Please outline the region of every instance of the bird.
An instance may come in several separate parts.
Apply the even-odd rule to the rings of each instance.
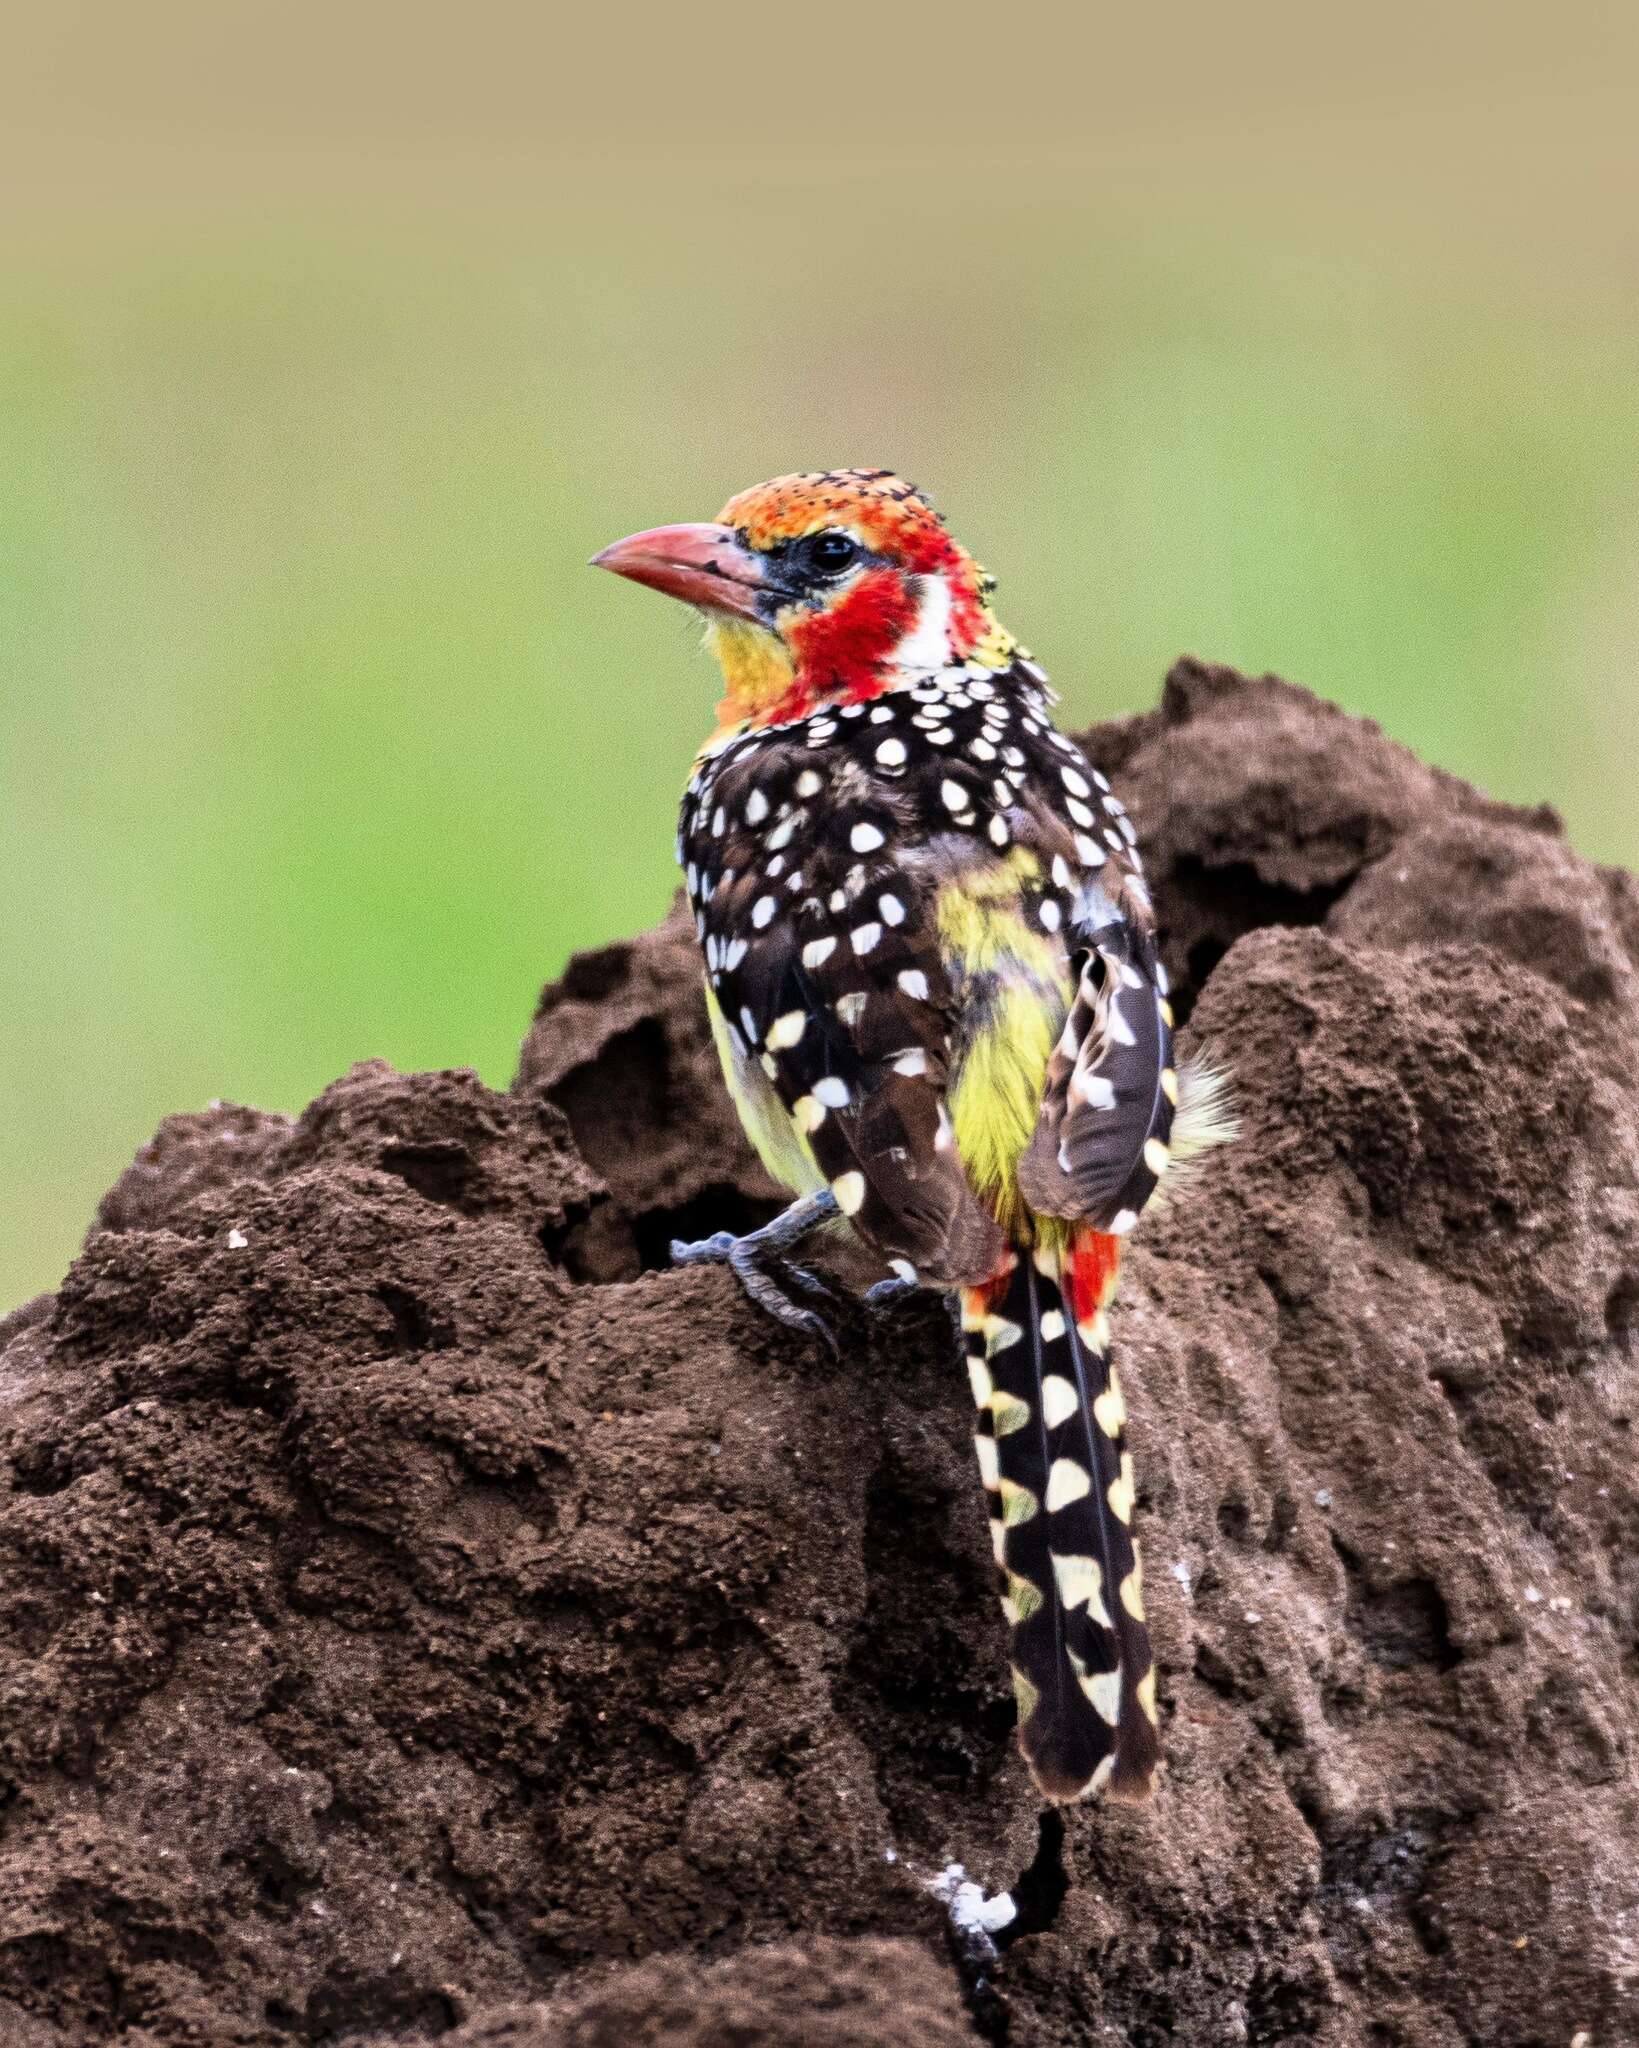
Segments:
[[[600,551],[593,564],[696,607],[725,690],[683,796],[676,847],[703,959],[706,1008],[729,1092],[759,1157],[796,1199],[763,1230],[673,1247],[679,1260],[724,1259],[759,1304],[796,1328],[831,1335],[810,1298],[821,1284],[788,1256],[815,1229],[851,1229],[889,1276],[869,1291],[874,1306],[915,1288],[954,1298],[977,1419],[974,1439],[1009,1646],[1019,1748],[1046,1802],[1148,1798],[1161,1760],[1155,1677],[1133,1521],[1136,1483],[1108,1318],[1127,1238],[1180,1166],[1234,1132],[1222,1078],[1201,1063],[1175,1062],[1169,989],[1133,822],[1106,778],[1054,721],[1049,676],[997,617],[994,584],[917,486],[884,469],[792,473],[738,493],[714,521],[647,528]]]

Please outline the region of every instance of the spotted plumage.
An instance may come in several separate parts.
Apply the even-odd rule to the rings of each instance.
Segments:
[[[718,731],[699,756],[682,805],[678,849],[704,961],[708,1005],[730,1090],[767,1165],[801,1196],[826,1202],[902,1281],[959,1292],[1025,1756],[1049,1798],[1146,1793],[1160,1750],[1133,1518],[1134,1480],[1106,1322],[1123,1240],[1154,1195],[1177,1150],[1220,1134],[1173,1066],[1171,1014],[1133,825],[1102,775],[1054,724],[1047,677],[993,616],[990,582],[913,488],[883,471],[784,478],[731,501],[719,526],[657,529],[606,552],[607,565],[700,605],[729,686]]]
[[[1143,1796],[1158,1758],[1153,1671],[1145,1622],[1140,1558],[1131,1530],[1135,1488],[1120,1383],[1110,1362],[1106,1310],[1118,1271],[1111,1241],[1088,1232],[1063,1253],[1046,1246],[1010,1254],[996,1279],[965,1298],[963,1322],[977,1422],[976,1443],[1005,1615],[1012,1629],[1011,1657],[1021,1746],[1040,1785],[1053,1797],[1074,1799],[1098,1789]]]
[[[861,1234],[887,1257],[908,1262],[929,1285],[959,1285],[993,1273],[1004,1244],[1002,1228],[952,1147],[945,1101],[968,1053],[1024,972],[1032,1001],[1056,1042],[1040,1117],[1054,1171],[1076,1137],[1114,1179],[1100,1204],[1078,1204],[1087,1169],[1038,1207],[1110,1226],[1143,1206],[1156,1177],[1143,1146],[1165,1147],[1172,1106],[1156,1079],[1169,1063],[1147,903],[1127,820],[1099,774],[1050,722],[1050,698],[1038,669],[1017,661],[1002,671],[963,664],[790,723],[732,734],[702,756],[683,802],[679,850],[722,1035],[742,1093],[774,1092]],[[1128,1146],[1120,1142],[1146,1083],[1160,1104]],[[1075,1002],[1064,1002],[1069,961],[1080,937],[1092,937]],[[1090,1113],[1084,1080],[1117,1111]]]

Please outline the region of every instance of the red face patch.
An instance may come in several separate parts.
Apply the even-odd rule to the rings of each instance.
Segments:
[[[821,701],[857,701],[884,688],[883,665],[918,622],[923,594],[921,579],[940,575],[950,592],[949,650],[960,659],[977,647],[992,624],[984,607],[981,571],[916,487],[887,471],[850,471],[796,473],[754,487],[732,498],[721,514],[722,523],[740,532],[751,547],[765,552],[832,528],[851,534],[879,559],[878,565],[839,589],[832,602],[781,622],[797,673],[790,694],[775,709],[779,718],[799,716]]]
[[[919,609],[915,580],[892,568],[878,568],[862,576],[829,608],[804,614],[789,626],[786,636],[794,657],[797,673],[794,691],[802,690],[810,703],[819,701],[854,702],[876,694],[882,686],[882,665],[916,623]],[[807,704],[783,715],[801,715]]]

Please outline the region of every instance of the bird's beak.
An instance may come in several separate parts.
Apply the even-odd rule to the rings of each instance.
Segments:
[[[611,545],[590,559],[591,565],[604,567],[633,581],[703,608],[761,622],[756,599],[765,582],[763,564],[729,528],[712,522],[665,526],[636,533]]]

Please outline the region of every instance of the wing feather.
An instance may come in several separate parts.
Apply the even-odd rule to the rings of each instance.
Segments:
[[[703,757],[683,807],[681,843],[708,975],[732,1058],[758,1069],[863,1238],[934,1285],[968,1284],[992,1273],[1024,1202],[1039,1212],[1124,1229],[1154,1190],[1171,1122],[1170,1022],[1131,825],[1101,776],[1050,722],[1039,672],[1022,663],[1006,675],[957,673],[728,740]]]
[[[1167,1168],[1177,1085],[1171,1062],[1171,1015],[1150,936],[1125,917],[1100,923],[1094,941],[1080,957],[1077,992],[1062,1036],[1049,1063],[1038,1127],[1019,1167],[1020,1190],[1035,1209],[1120,1233],[1132,1227]]]
[[[832,803],[791,853],[798,889],[771,891],[766,859],[737,859],[732,832],[708,912],[707,974],[737,1056],[759,1066],[860,1235],[887,1260],[908,1266],[927,1284],[947,1286],[986,1277],[1004,1248],[1001,1231],[969,1185],[954,1147],[945,1105],[955,1001],[931,934],[932,896],[925,882],[901,868],[887,852],[893,822],[868,789],[857,802],[836,803],[834,770]],[[719,775],[713,794],[728,816],[744,816],[754,790],[765,792],[759,824],[789,805],[811,758],[805,748],[767,748]]]

